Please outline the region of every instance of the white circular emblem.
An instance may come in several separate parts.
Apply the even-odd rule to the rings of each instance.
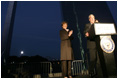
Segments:
[[[110,38],[108,37],[103,37],[100,42],[100,45],[103,51],[107,53],[112,53],[114,51],[115,47],[114,41]]]

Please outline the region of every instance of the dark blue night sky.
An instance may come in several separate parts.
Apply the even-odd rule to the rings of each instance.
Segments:
[[[60,42],[59,31],[61,28],[61,23],[63,20],[61,9],[61,6],[59,1],[19,1],[17,4],[17,8],[16,13],[14,26],[12,40],[10,55],[20,56],[20,51],[24,50],[24,55],[29,56],[39,55],[45,57],[49,56],[50,57],[58,59],[60,59]],[[7,12],[8,2],[2,1],[1,4],[1,33],[4,25],[5,19],[5,17]],[[114,2],[107,2],[108,5],[111,11],[111,13],[113,17],[116,24],[117,24],[117,3],[116,1]]]

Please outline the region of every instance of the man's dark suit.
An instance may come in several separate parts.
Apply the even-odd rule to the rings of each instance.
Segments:
[[[68,36],[68,32],[65,30],[63,29],[61,30],[60,31],[61,45],[61,53],[62,67],[62,73],[64,77],[69,76],[71,76],[71,60],[73,60],[73,58],[74,58],[72,49],[71,44],[71,39],[73,38]]]
[[[89,37],[87,37],[87,48],[89,51],[90,60],[88,61],[90,61],[89,66],[89,72],[90,74],[94,72],[94,68],[96,67],[97,59],[97,52],[96,45],[95,38],[94,25],[89,23],[85,25],[84,33],[85,35],[88,31],[89,35]]]

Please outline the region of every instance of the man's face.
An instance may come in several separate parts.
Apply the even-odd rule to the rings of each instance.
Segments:
[[[63,26],[64,29],[67,29],[67,23],[64,23]]]
[[[95,22],[95,18],[92,14],[89,18],[90,23],[94,24],[93,23]]]

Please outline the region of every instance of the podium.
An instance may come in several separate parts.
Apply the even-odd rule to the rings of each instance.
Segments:
[[[92,34],[95,34],[95,40],[97,48],[99,60],[100,62],[100,67],[98,66],[97,68],[98,72],[96,73],[101,74],[102,74],[102,76],[106,78],[110,77],[114,78],[112,77],[117,77],[117,70],[116,66],[117,68],[115,61],[114,54],[113,50],[114,52],[115,46],[114,41],[112,39],[111,35],[116,35],[116,32],[115,27],[113,23],[95,23],[94,26],[94,33]],[[99,71],[100,69],[101,67],[101,71]]]

